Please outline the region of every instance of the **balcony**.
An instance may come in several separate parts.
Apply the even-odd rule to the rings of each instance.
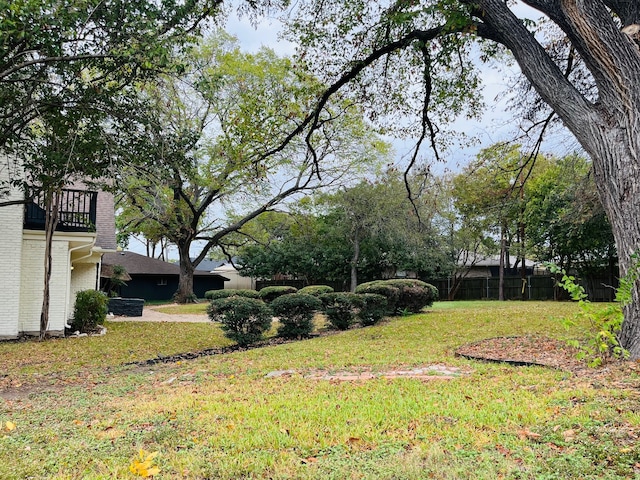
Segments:
[[[82,190],[64,190],[60,193],[59,210],[59,219],[56,231],[63,232],[94,232],[96,224],[96,216],[97,192]],[[32,202],[25,205],[24,228],[34,230],[44,230],[45,226],[45,207],[44,194],[40,193],[34,197]]]

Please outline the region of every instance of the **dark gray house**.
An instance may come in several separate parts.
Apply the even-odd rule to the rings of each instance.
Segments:
[[[146,300],[170,300],[178,288],[178,284],[180,269],[178,265],[127,251],[104,254],[102,261],[104,274],[102,279],[103,285],[107,282],[113,266],[118,265],[123,266],[130,279],[125,279],[126,286],[120,287],[120,296],[128,298],[142,298]],[[203,270],[195,270],[194,275],[194,293],[199,298],[203,298],[205,292],[209,290],[224,289],[224,283],[229,278]]]

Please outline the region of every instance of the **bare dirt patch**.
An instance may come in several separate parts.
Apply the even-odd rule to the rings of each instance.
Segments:
[[[458,378],[463,375],[467,375],[471,371],[464,371],[460,368],[443,365],[428,365],[404,370],[370,371],[349,371],[331,372],[319,370],[306,375],[305,378],[316,380],[351,381],[368,380],[381,378],[385,379],[408,378],[414,378],[424,380],[452,380]]]
[[[461,376],[469,374],[471,370],[464,370],[460,368],[440,364],[436,365],[428,365],[404,370],[400,369],[381,371],[374,371],[370,368],[364,367],[359,367],[356,369],[336,371],[320,370],[314,370],[310,372],[299,372],[306,378],[311,380],[348,381],[356,381],[378,379],[413,378],[424,380],[452,380]],[[280,370],[269,372],[266,376],[267,378],[288,377],[299,373],[294,370]]]

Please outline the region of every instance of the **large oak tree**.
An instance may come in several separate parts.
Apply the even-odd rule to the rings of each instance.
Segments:
[[[374,117],[393,121],[397,114],[418,112],[417,124],[397,123],[402,129],[435,146],[447,137],[439,136],[438,123],[460,113],[474,114],[478,107],[476,88],[479,78],[470,58],[470,53],[480,51],[482,57],[503,60],[514,59],[532,87],[575,137],[592,159],[598,192],[612,226],[620,261],[620,274],[625,276],[631,265],[632,255],[640,246],[640,73],[640,3],[627,0],[523,0],[517,3],[498,0],[399,0],[392,2],[357,2],[309,0],[297,3],[299,16],[292,20],[292,30],[304,47],[303,56],[309,63],[320,67],[332,84],[322,99],[328,99],[334,92],[349,87],[371,105]],[[619,336],[622,346],[628,349],[632,358],[640,358],[640,286],[635,283],[632,304],[625,307],[625,320]],[[516,14],[523,3],[533,8],[566,39],[565,55],[545,49],[544,35],[536,35],[535,23]]]
[[[322,112],[323,125],[305,142],[298,138],[276,153],[264,154],[302,121],[322,86],[314,78],[267,48],[253,54],[241,52],[237,42],[221,31],[188,54],[189,66],[181,77],[164,77],[153,86],[147,86],[141,94],[151,99],[144,130],[131,134],[125,154],[135,151],[135,167],[124,170],[120,184],[122,215],[127,219],[119,224],[134,233],[160,230],[179,252],[180,277],[175,299],[182,304],[193,299],[193,271],[213,247],[223,247],[226,240],[251,220],[294,196],[341,184],[384,159],[388,148],[368,127],[357,108],[350,103],[334,99]]]

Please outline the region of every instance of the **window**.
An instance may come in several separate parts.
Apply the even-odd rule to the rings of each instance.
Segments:
[[[160,286],[166,286],[167,284],[167,279],[165,278],[159,278],[157,281],[157,285]]]

